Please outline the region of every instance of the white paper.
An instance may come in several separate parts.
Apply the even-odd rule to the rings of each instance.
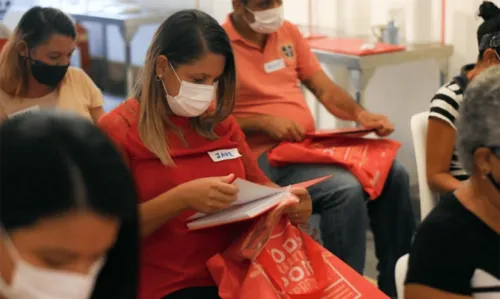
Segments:
[[[232,183],[238,187],[239,191],[237,199],[232,205],[238,205],[253,201],[259,199],[270,196],[283,191],[281,188],[275,188],[261,185],[245,180],[238,178]]]
[[[290,194],[287,192],[281,192],[267,198],[247,203],[243,205],[237,206],[227,209],[215,214],[209,215],[191,222],[187,224],[189,229],[196,229],[209,227],[236,222],[241,220],[250,219],[255,217],[275,206]]]
[[[253,201],[272,196],[279,193],[283,193],[283,189],[279,188],[275,188],[261,185],[245,180],[238,178],[232,183],[237,186],[239,190],[236,201],[231,205],[233,206],[245,204]],[[188,218],[188,221],[200,218],[207,214],[202,213],[198,213]]]
[[[33,113],[41,111],[39,105],[35,105],[30,107],[29,107],[16,112],[12,113],[8,115],[8,118],[12,118],[14,117]]]

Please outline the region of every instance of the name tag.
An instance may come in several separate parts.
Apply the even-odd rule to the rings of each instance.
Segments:
[[[15,112],[8,115],[8,118],[12,118],[17,116],[21,116],[22,115],[35,113],[40,111],[40,107],[37,105],[31,107]]]
[[[241,157],[241,156],[237,148],[232,148],[234,149],[228,149],[220,150],[209,152],[208,153],[213,162],[218,162],[222,161],[235,159]]]
[[[271,73],[285,68],[285,61],[282,57],[281,59],[279,59],[266,63],[264,66],[266,73]]]

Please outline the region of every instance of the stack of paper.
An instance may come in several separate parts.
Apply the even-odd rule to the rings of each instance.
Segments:
[[[201,213],[198,213],[190,217],[187,225],[190,230],[194,230],[218,226],[254,218],[277,206],[282,200],[293,198],[293,195],[289,192],[291,187],[283,188],[275,188],[257,184],[241,179],[236,179],[233,184],[237,186],[239,190],[237,199],[230,208],[224,210],[214,214],[209,215]],[[300,187],[307,188],[324,180],[331,176],[327,176],[294,185],[296,187]]]

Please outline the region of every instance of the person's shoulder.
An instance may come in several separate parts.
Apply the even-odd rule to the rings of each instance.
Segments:
[[[448,195],[442,197],[437,205],[426,218],[419,227],[416,237],[423,236],[426,240],[429,236],[433,239],[439,239],[443,240],[443,244],[446,245],[444,241],[463,242],[468,242],[470,237],[474,235],[472,230],[474,226],[473,219],[468,211],[461,204],[453,193],[449,193]],[[447,244],[451,246],[453,244]]]
[[[298,26],[287,20],[285,20],[282,25],[278,32],[282,34],[286,34],[294,37],[301,36],[303,36],[302,35],[298,27]]]
[[[73,81],[90,80],[90,78],[85,71],[80,68],[71,66],[67,69],[66,79]]]
[[[229,31],[227,30],[233,27],[232,23],[231,25],[230,13],[221,24],[220,24],[223,29],[227,31]]]
[[[463,91],[459,84],[453,79],[442,86],[438,89],[434,96],[434,98],[438,98],[442,95],[446,96],[456,101],[460,101],[463,96]]]
[[[70,85],[74,87],[78,87],[86,90],[90,85],[94,86],[94,84],[92,80],[88,74],[83,70],[81,68],[75,67],[69,67],[64,80],[62,84]]]
[[[229,116],[220,122],[215,126],[215,130],[217,134],[229,134],[236,129],[240,127],[239,126],[237,122],[235,117],[233,115],[229,115]]]
[[[137,99],[128,99],[109,112],[104,115],[100,118],[98,122],[98,126],[105,131],[109,133],[127,131],[131,128],[137,124],[139,113],[139,105]]]

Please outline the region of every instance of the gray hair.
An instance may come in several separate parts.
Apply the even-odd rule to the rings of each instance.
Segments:
[[[474,163],[473,154],[478,147],[500,147],[500,66],[493,66],[484,71],[470,82],[465,92],[463,101],[460,108],[457,124],[457,148],[459,155],[460,162],[465,170],[472,174],[474,167]]]

